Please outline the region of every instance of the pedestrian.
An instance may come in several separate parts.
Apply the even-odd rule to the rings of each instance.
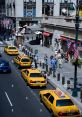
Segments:
[[[35,55],[34,59],[35,67],[36,68],[37,68],[38,60],[37,56]]]
[[[33,59],[31,66],[33,68],[35,68],[35,63]]]
[[[62,68],[62,64],[63,62],[62,58],[59,58],[58,60],[59,68]]]
[[[40,43],[40,45],[43,46],[43,43],[41,38]]]
[[[45,67],[48,63],[48,58],[47,54],[45,54],[44,59]]]
[[[51,60],[51,68],[53,72],[53,77],[56,77],[55,73],[57,68],[57,59],[53,57]]]

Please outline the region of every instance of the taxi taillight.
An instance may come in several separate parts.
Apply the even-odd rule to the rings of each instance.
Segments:
[[[30,83],[36,83],[36,81],[34,81],[30,80]]]
[[[60,112],[57,114],[60,116],[66,116],[68,114]]]
[[[41,83],[45,83],[45,81],[41,81]]]

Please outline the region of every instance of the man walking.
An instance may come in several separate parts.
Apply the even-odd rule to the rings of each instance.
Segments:
[[[56,77],[55,73],[57,68],[57,59],[53,57],[51,60],[51,68],[53,72],[53,77]]]

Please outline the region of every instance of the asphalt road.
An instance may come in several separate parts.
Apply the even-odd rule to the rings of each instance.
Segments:
[[[3,51],[2,55],[3,57],[4,58],[9,61],[12,69],[12,73],[8,74],[0,74],[0,116],[3,117],[35,117],[33,116],[38,117],[49,117],[51,116],[50,113],[45,106],[41,103],[40,104],[39,95],[39,91],[44,89],[42,88],[34,88],[36,89],[31,88],[28,86],[26,84],[21,76],[20,71],[12,62],[13,56],[6,55]],[[46,89],[52,89],[53,87],[49,84],[48,84]]]

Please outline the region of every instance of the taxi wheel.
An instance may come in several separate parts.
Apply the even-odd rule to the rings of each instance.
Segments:
[[[50,109],[51,117],[55,117],[53,111],[51,110]]]
[[[42,104],[42,98],[40,94],[40,101]]]
[[[18,65],[18,69],[22,68],[20,67],[22,66]]]
[[[27,80],[25,80],[25,81],[28,87],[29,86],[30,86]]]

